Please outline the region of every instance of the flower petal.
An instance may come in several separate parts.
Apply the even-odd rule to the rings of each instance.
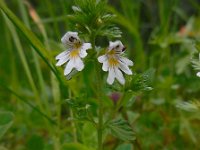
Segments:
[[[83,70],[84,66],[83,61],[79,58],[81,57],[77,57],[74,59],[75,67],[78,71],[79,71]]]
[[[115,77],[115,73],[113,68],[109,68],[108,78],[107,79],[107,83],[111,85],[112,84],[113,84]]]
[[[132,75],[132,72],[127,65],[121,62],[120,63],[119,68],[125,73],[129,75]]]
[[[101,55],[103,56],[99,56],[98,59],[99,62],[102,63],[105,61],[107,61],[107,56],[105,55]]]
[[[81,50],[82,49],[83,50],[87,50],[92,48],[91,43],[83,43]]]
[[[103,72],[104,71],[108,71],[109,65],[108,66],[108,61],[104,61],[102,67]]]
[[[83,50],[80,50],[79,56],[82,58],[85,58],[87,56],[87,52]]]
[[[67,56],[62,57],[56,64],[56,66],[60,66],[67,62],[69,59],[70,58],[68,54]]]
[[[86,50],[91,49],[91,44],[89,43],[83,43],[83,44],[80,50],[79,56],[82,58],[86,57],[87,55],[87,54]]]
[[[67,50],[63,52],[58,55],[57,55],[55,59],[58,60],[62,58],[63,57],[64,57],[69,54],[69,50]]]
[[[116,67],[114,68],[117,80],[123,85],[125,84],[125,80],[121,71]]]
[[[109,41],[109,49],[113,49],[116,45],[115,42]]]
[[[197,72],[196,76],[197,75],[199,78],[200,76],[200,72]]]
[[[79,56],[82,58],[84,58],[88,55],[87,54],[86,50],[81,49],[79,53]]]
[[[120,61],[129,66],[133,66],[133,62],[127,58],[126,57],[122,57],[121,55],[120,60]]]
[[[71,59],[70,60],[67,64],[64,71],[64,75],[67,75],[71,72],[74,67],[75,66],[74,61],[75,60]]]

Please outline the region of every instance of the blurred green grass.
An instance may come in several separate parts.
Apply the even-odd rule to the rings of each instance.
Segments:
[[[72,113],[65,100],[71,96],[76,99],[80,98],[82,104],[87,99],[90,103],[94,110],[97,106],[96,102],[92,99],[87,98],[97,92],[93,88],[90,79],[92,72],[93,65],[88,65],[82,73],[83,77],[74,79],[67,81],[62,75],[62,69],[53,67],[55,63],[54,56],[60,52],[63,48],[60,43],[60,38],[66,31],[73,30],[67,17],[67,15],[72,13],[71,7],[74,3],[73,1],[61,0],[56,1],[50,0],[39,1],[39,0],[24,1],[20,0],[13,0],[5,1],[7,6],[13,13],[12,15],[0,0],[0,6],[1,10],[0,17],[0,105],[0,111],[9,111],[14,113],[14,121],[12,127],[8,130],[0,141],[0,148],[16,150],[42,150],[61,149],[59,146],[65,143],[71,143],[77,140],[81,142],[86,146],[93,148],[97,141],[93,138],[87,139],[92,133],[96,136],[96,131],[87,124],[77,127],[78,136],[75,140],[72,132],[71,122],[68,118]],[[199,101],[200,93],[200,81],[192,67],[191,62],[192,55],[196,52],[195,43],[200,37],[200,5],[198,0],[149,0],[145,1],[141,0],[110,1],[107,9],[118,16],[114,22],[122,28],[122,40],[127,47],[127,52],[130,58],[135,62],[134,71],[139,73],[151,68],[155,69],[155,73],[152,80],[153,91],[149,92],[141,92],[134,95],[135,100],[132,105],[127,106],[119,113],[128,118],[132,123],[133,128],[136,132],[137,141],[133,144],[134,149],[176,149],[178,150],[199,149],[198,140],[200,137],[200,131],[199,110],[192,112],[185,111],[176,107],[179,102],[194,100]],[[107,137],[105,144],[105,149],[123,149],[128,150],[132,148],[131,144],[127,146],[120,141],[111,137]],[[113,109],[108,99],[105,100],[106,109]],[[8,88],[18,94],[24,101],[5,89]],[[71,88],[72,94],[67,90]],[[87,132],[89,127],[92,132]],[[43,116],[47,115],[48,120]],[[57,122],[56,126],[52,121]]]

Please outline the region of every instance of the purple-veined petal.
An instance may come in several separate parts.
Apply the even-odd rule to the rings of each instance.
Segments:
[[[71,36],[77,39],[79,39],[78,34],[77,32],[72,32],[70,31],[66,33],[65,34],[61,39],[61,41],[64,45],[68,45],[68,44],[72,42],[70,41],[69,40],[69,39]]]

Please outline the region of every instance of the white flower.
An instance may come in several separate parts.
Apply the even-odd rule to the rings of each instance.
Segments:
[[[68,32],[62,37],[61,41],[68,49],[56,56],[56,60],[58,60],[58,63],[57,61],[56,66],[60,66],[64,64],[65,63],[67,63],[64,71],[64,75],[68,75],[72,70],[74,68],[79,71],[83,70],[84,66],[84,64],[81,58],[83,58],[87,56],[87,54],[86,50],[91,48],[91,44],[89,43],[82,43],[78,36],[78,33],[76,32]]]
[[[197,75],[199,78],[200,76],[200,72],[197,72],[196,76]]]
[[[125,48],[121,42],[122,41],[117,41],[113,42],[110,42],[106,54],[99,57],[98,56],[98,61],[101,63],[103,63],[102,70],[108,72],[106,71],[110,72],[108,74],[107,83],[109,84],[113,84],[115,77],[121,84],[125,84],[125,80],[121,71],[129,75],[132,75],[132,71],[130,70],[128,66],[133,66],[133,62],[125,57],[122,56],[125,50]]]

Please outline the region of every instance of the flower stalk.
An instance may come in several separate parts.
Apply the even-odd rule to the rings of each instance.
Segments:
[[[98,118],[97,133],[98,137],[97,135],[98,139],[98,150],[103,150],[103,107],[101,91],[102,90],[101,86],[102,88],[101,83],[102,83],[101,80],[100,71],[101,69],[99,64],[97,60],[96,63],[96,69],[97,67],[96,71],[97,83],[97,87],[96,87],[98,90],[99,91],[97,95],[98,105],[99,103]],[[93,51],[95,51],[96,53],[95,44],[96,37],[94,32],[92,35],[91,33],[91,43]]]
[[[103,150],[103,110],[102,95],[99,93],[103,93],[101,91],[102,87],[101,89],[101,78],[99,72],[100,68],[99,67],[98,62],[97,64],[97,68],[99,68],[99,69],[95,69],[97,70],[97,80],[98,84],[97,82],[97,87],[99,91],[98,94],[99,92],[98,97],[99,108],[98,115],[98,127],[97,125],[98,129],[97,127],[98,141],[98,150]]]

